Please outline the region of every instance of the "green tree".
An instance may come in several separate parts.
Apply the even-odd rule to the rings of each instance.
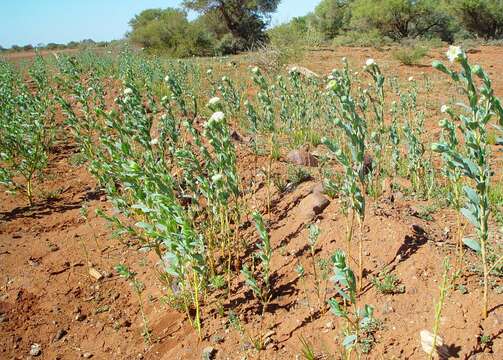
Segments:
[[[165,9],[148,9],[135,16],[129,23],[132,29],[129,35],[129,39],[134,43],[153,51],[164,51],[173,56],[178,57],[182,57],[194,55],[208,55],[211,51],[211,40],[206,33],[204,26],[200,23],[192,23],[187,20],[186,13],[182,10],[171,8]]]
[[[280,0],[184,0],[183,4],[185,8],[198,12],[202,14],[215,13],[219,15],[225,25],[236,41],[241,42],[243,48],[249,48],[255,44],[266,40],[265,28],[269,22],[271,13],[275,12]]]
[[[440,36],[443,40],[448,40],[451,35],[449,29],[450,17],[443,6],[442,2],[435,0],[356,0],[352,7],[352,24],[359,28],[376,29],[383,35],[388,36],[393,39],[397,40],[409,37],[413,38],[422,36],[435,35]]]
[[[348,26],[351,16],[351,6],[352,0],[322,0],[315,9],[314,13],[311,17],[311,20],[314,26],[324,35],[326,39],[331,39],[340,33],[341,30]]]
[[[450,6],[452,12],[457,18],[464,28],[480,37],[487,39],[494,38],[503,38],[503,0],[452,0],[447,1]]]

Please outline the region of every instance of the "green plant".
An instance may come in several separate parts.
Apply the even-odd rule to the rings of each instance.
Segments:
[[[411,66],[420,65],[421,61],[428,53],[428,49],[421,47],[416,47],[408,48],[404,47],[396,50],[393,53],[393,57],[397,60],[404,65]]]
[[[46,93],[47,88],[34,92],[30,91],[24,84],[18,83],[15,78],[16,74],[12,68],[6,64],[0,62],[0,95],[2,99],[0,103],[0,185],[5,186],[10,193],[20,192],[26,196],[30,206],[33,205],[34,193],[34,182],[48,166],[49,149],[52,144],[54,135],[53,112],[51,108],[52,98]],[[38,68],[32,72],[38,85],[43,87],[46,81],[44,70]],[[37,67],[43,66],[38,63]]]
[[[374,286],[377,290],[383,294],[397,294],[405,292],[405,286],[401,284],[400,279],[394,274],[389,272],[385,269],[385,270],[381,271],[378,276],[373,277],[371,281]]]
[[[361,351],[362,340],[368,337],[370,328],[375,331],[376,327],[370,325],[376,321],[373,317],[373,308],[367,304],[362,308],[358,308],[357,303],[357,285],[356,278],[352,270],[347,264],[345,254],[339,250],[333,255],[331,259],[333,266],[333,276],[331,279],[338,288],[337,292],[342,297],[342,304],[335,298],[328,300],[330,306],[330,310],[335,316],[343,318],[346,322],[346,327],[344,331],[345,336],[342,344],[346,353],[349,357],[353,350]],[[364,351],[368,351],[367,347]]]
[[[433,338],[431,346],[431,350],[428,355],[428,358],[431,359],[437,350],[437,337],[439,332],[441,316],[442,310],[444,305],[445,299],[448,293],[454,286],[455,279],[457,275],[450,272],[451,268],[448,258],[445,258],[443,264],[443,272],[442,281],[439,287],[440,291],[439,299],[435,305],[435,318],[433,330]]]
[[[311,178],[311,174],[304,167],[293,165],[289,165],[287,169],[288,179],[288,180],[294,187],[310,179]]]
[[[252,216],[255,222],[256,228],[261,240],[261,243],[257,245],[259,250],[255,257],[260,261],[261,268],[260,273],[261,276],[260,281],[255,276],[246,264],[241,271],[241,272],[245,279],[246,284],[250,287],[254,294],[260,301],[262,304],[262,315],[266,310],[267,306],[272,296],[272,291],[270,281],[270,269],[272,254],[272,250],[269,236],[263,220],[261,216],[258,212],[254,212]]]
[[[122,264],[118,264],[115,268],[118,274],[126,280],[131,282],[130,284],[138,299],[139,303],[140,311],[143,323],[143,335],[146,342],[150,344],[151,338],[151,331],[149,327],[149,323],[144,310],[142,294],[145,288],[143,283],[136,277],[136,273],[132,271],[126,266]]]
[[[451,109],[446,106],[443,110],[451,117],[452,121],[459,122],[459,127],[465,143],[465,153],[453,148],[444,142],[432,144],[432,150],[443,154],[447,164],[450,168],[457,169],[471,182],[462,187],[468,203],[460,211],[476,229],[478,240],[468,238],[462,239],[466,245],[481,254],[484,283],[482,316],[487,319],[488,303],[489,267],[487,260],[487,250],[489,237],[488,222],[490,214],[489,193],[491,186],[490,148],[487,143],[487,125],[495,114],[500,119],[499,123],[503,122],[503,109],[499,100],[494,95],[491,81],[483,69],[479,66],[471,66],[466,55],[460,48],[451,46],[447,54],[450,61],[459,63],[463,71],[450,70],[438,61],[433,63],[434,68],[446,74],[454,81],[464,85],[464,90],[469,102],[469,106],[464,106],[465,114],[457,114]],[[482,81],[482,86],[477,90],[474,75]]]
[[[316,360],[317,358],[316,354],[311,343],[303,336],[302,335],[298,337],[301,344],[301,354],[304,359],[309,360]]]
[[[318,226],[311,224],[308,228],[309,233],[308,236],[308,242],[313,271],[315,289],[317,294],[318,302],[318,306],[321,306],[320,302],[322,301],[321,296],[321,283],[320,285],[321,279],[319,275],[318,276],[318,271],[316,255],[316,248],[317,244],[320,234],[320,230]]]

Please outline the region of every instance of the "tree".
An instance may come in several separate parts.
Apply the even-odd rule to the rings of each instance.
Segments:
[[[457,17],[465,29],[485,39],[496,38],[503,38],[503,0],[450,0],[448,2],[454,15]]]
[[[342,29],[348,26],[351,16],[351,6],[352,0],[322,0],[315,9],[311,19],[314,26],[324,35],[326,39],[331,39],[338,35]]]
[[[264,31],[270,19],[269,17],[271,13],[275,12],[280,0],[184,0],[183,4],[185,8],[204,14],[213,13],[219,14],[226,26],[228,30],[237,41],[241,41],[244,47],[252,47],[255,43],[266,41],[266,36]]]
[[[133,18],[129,23],[133,30],[128,35],[131,41],[145,48],[155,51],[167,51],[171,56],[180,57],[195,55],[208,55],[211,50],[211,43],[210,38],[201,24],[188,22],[185,12],[181,10],[172,8],[165,9],[152,9],[146,10]]]
[[[450,17],[438,0],[356,0],[352,7],[352,24],[360,28],[374,28],[380,31],[382,35],[388,36],[393,39],[397,40],[409,37],[414,38],[429,35],[437,35],[446,41],[450,37],[449,28]]]

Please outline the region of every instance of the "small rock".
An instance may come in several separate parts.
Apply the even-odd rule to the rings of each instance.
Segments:
[[[314,167],[318,166],[318,162],[317,158],[303,149],[299,149],[301,150],[293,150],[289,152],[287,156],[287,160],[292,163],[298,165]]]
[[[296,72],[308,78],[318,78],[321,76],[320,75],[305,67],[300,66],[296,65],[289,65],[288,64],[287,69],[289,72]]]
[[[446,350],[443,346],[443,339],[437,335],[435,339],[435,350],[433,347],[434,335],[427,330],[422,330],[420,333],[421,346],[424,352],[428,354],[432,353],[437,354],[442,358],[445,358],[445,350]]]
[[[62,339],[67,333],[68,332],[64,329],[59,329],[54,337],[54,341],[57,341]]]
[[[211,360],[215,358],[216,350],[215,348],[211,347],[207,347],[203,349],[202,354],[202,360]]]
[[[58,245],[52,243],[51,242],[48,246],[50,250],[50,251],[55,252],[59,250],[60,248],[59,249]]]
[[[93,354],[89,352],[84,352],[82,356],[87,359],[90,358],[94,357],[93,356]]]
[[[276,334],[277,333],[273,330],[271,330],[267,332],[264,336],[264,338],[269,338]]]
[[[326,328],[324,329],[333,330],[335,327],[333,321],[330,321],[326,323],[324,327]]]
[[[103,277],[103,276],[99,271],[94,268],[89,268],[89,275],[90,275],[96,279],[98,281],[102,279]]]
[[[313,193],[303,199],[299,206],[300,215],[305,218],[310,219],[319,214],[323,212],[323,211],[330,203],[330,201],[320,193]]]
[[[86,319],[86,315],[82,314],[83,313],[78,313],[75,318],[75,320],[80,322],[85,320]]]
[[[30,352],[29,352],[31,356],[39,356],[42,352],[42,348],[40,344],[36,343],[35,343],[31,345]]]
[[[7,315],[2,313],[1,315],[0,313],[0,323],[3,323],[8,321]]]

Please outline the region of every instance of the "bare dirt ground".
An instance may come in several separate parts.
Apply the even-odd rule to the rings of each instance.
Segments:
[[[0,193],[0,359],[28,359],[31,344],[41,344],[41,359],[76,359],[80,358],[111,359],[200,359],[204,348],[210,346],[216,349],[216,359],[295,359],[301,350],[300,336],[307,339],[318,354],[338,354],[342,323],[328,311],[312,311],[311,307],[317,300],[309,277],[305,285],[294,270],[300,262],[309,274],[311,265],[306,245],[308,234],[305,225],[315,221],[321,230],[317,257],[327,258],[338,248],[345,249],[345,220],[339,213],[339,203],[334,199],[320,215],[306,213],[315,181],[304,182],[290,193],[273,193],[271,213],[267,218],[274,250],[273,269],[274,296],[262,321],[258,313],[259,305],[240,277],[234,280],[229,299],[223,297],[225,309],[235,311],[246,329],[245,335],[238,332],[217,312],[217,296],[206,299],[203,309],[203,340],[199,339],[184,315],[169,308],[159,300],[162,294],[155,270],[156,258],[111,236],[112,230],[94,211],[99,208],[109,211],[110,206],[83,165],[72,165],[70,160],[77,150],[72,144],[58,143],[51,156],[51,164],[40,187],[49,199],[41,199],[30,209],[22,198]],[[382,329],[377,332],[376,345],[367,359],[425,359],[419,340],[419,331],[433,327],[434,303],[438,297],[443,257],[454,253],[455,212],[448,210],[438,210],[429,221],[418,217],[417,208],[425,204],[388,191],[379,202],[369,204],[365,229],[365,259],[367,280],[385,267],[394,271],[405,287],[405,294],[382,295],[367,282],[360,304],[373,304],[377,318],[383,321]],[[472,359],[501,359],[503,352],[503,317],[502,296],[491,290],[489,319],[480,322],[481,279],[470,271],[460,280],[468,292],[452,291],[447,299],[441,321],[441,335],[449,358]],[[340,67],[340,59],[345,56],[353,66],[359,66],[370,56],[383,65],[383,73],[399,75],[402,80],[427,74],[433,79],[435,92],[429,95],[427,136],[437,137],[438,108],[453,92],[447,90],[447,82],[429,66],[411,67],[400,65],[393,59],[389,50],[341,48],[334,51],[313,52],[302,65],[325,75],[333,67]],[[130,286],[114,271],[114,265],[125,262],[135,270],[147,287],[143,297],[154,340],[150,345],[144,342],[138,301]],[[469,55],[471,60],[482,65],[491,75],[498,95],[503,97],[503,48],[483,47]],[[258,170],[268,159],[256,159],[244,145],[237,143],[241,175],[246,181],[257,176]],[[270,340],[264,351],[256,352],[246,334],[254,336],[268,333]],[[258,188],[249,204],[264,211],[265,187]],[[497,168],[494,181],[502,181],[501,152],[495,149]],[[251,239],[257,239],[254,229],[251,225],[241,235]],[[482,348],[479,339],[481,335],[490,336],[490,343]],[[273,165],[277,172],[287,171],[285,163],[280,162]],[[90,274],[90,269],[98,270],[104,277],[98,280]],[[443,58],[440,50],[429,53],[432,58]],[[477,263],[475,255],[467,254],[467,263]],[[87,219],[83,217],[82,207],[89,209]],[[335,293],[329,286],[327,298]]]

